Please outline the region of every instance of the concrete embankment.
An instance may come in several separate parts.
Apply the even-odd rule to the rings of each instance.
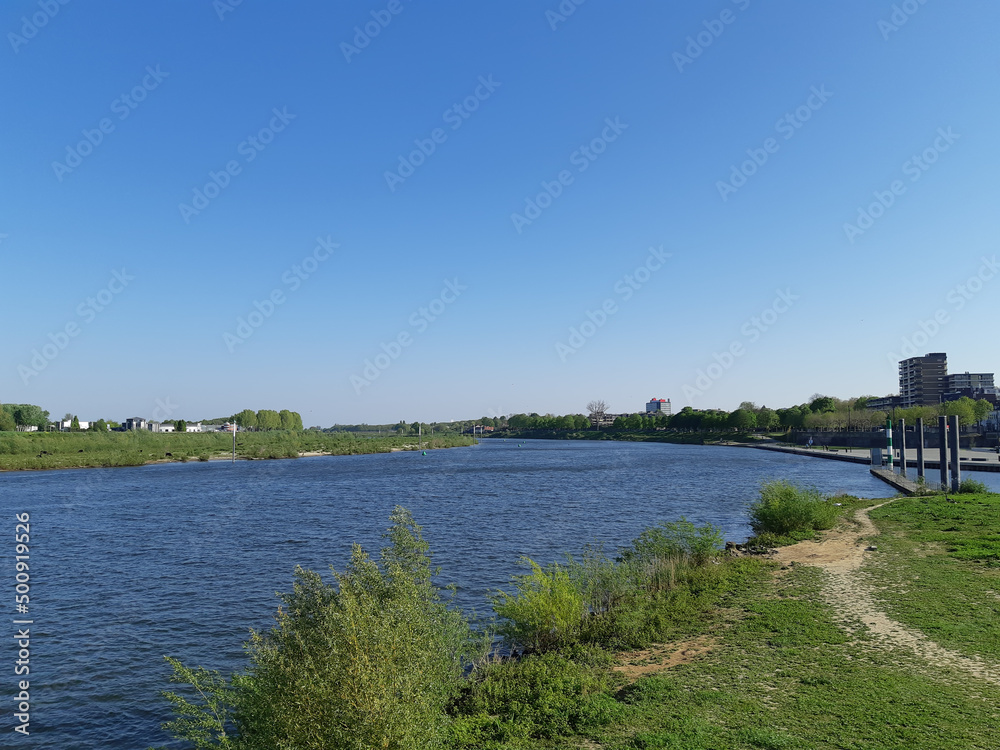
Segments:
[[[768,444],[751,444],[745,446],[759,449],[870,465],[870,454],[868,449],[814,449]],[[963,472],[972,471],[1000,472],[1000,461],[997,461],[997,456],[987,453],[982,455],[970,455],[972,451],[962,450],[960,465]],[[926,470],[939,471],[940,466],[937,449],[925,449],[924,465]],[[907,468],[917,468],[915,450],[907,449]],[[893,463],[898,466],[900,462],[897,456]]]
[[[913,481],[903,477],[885,468],[878,467],[874,467],[869,470],[872,475],[882,480],[903,494],[911,496],[919,493],[921,489],[920,485]]]

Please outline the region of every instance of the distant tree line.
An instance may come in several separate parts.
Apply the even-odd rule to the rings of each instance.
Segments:
[[[702,432],[751,431],[771,432],[804,429],[841,431],[854,430],[867,431],[881,427],[890,413],[866,408],[870,395],[844,400],[815,393],[809,402],[790,407],[773,409],[750,402],[744,402],[732,412],[713,409],[699,410],[689,406],[670,416],[663,414],[637,414],[618,416],[606,431],[621,431],[677,430]],[[895,409],[894,419],[905,419],[908,424],[915,424],[917,417],[923,418],[925,424],[936,423],[938,416],[958,415],[961,427],[969,427],[983,421],[995,407],[985,399],[976,401],[966,397],[934,406]],[[513,414],[505,420],[511,430],[534,430],[538,429],[576,431],[593,428],[591,420],[580,414],[560,416],[531,414]]]
[[[303,430],[303,424],[301,414],[285,409],[280,411],[268,410],[262,410],[255,412],[249,409],[245,409],[230,418],[243,429],[258,431],[283,430]]]

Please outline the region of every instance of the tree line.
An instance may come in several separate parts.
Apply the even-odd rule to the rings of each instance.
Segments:
[[[618,416],[610,427],[602,428],[611,431],[681,430],[702,432],[749,431],[775,432],[780,430],[803,429],[845,431],[866,431],[882,427],[889,416],[896,420],[905,419],[908,424],[915,424],[917,418],[922,418],[926,424],[936,423],[938,416],[958,415],[961,427],[969,427],[983,421],[996,408],[987,399],[974,400],[966,397],[932,406],[897,408],[894,413],[866,408],[871,396],[843,399],[815,394],[808,402],[785,408],[774,409],[746,401],[733,411],[710,409],[702,410],[687,406],[675,414],[635,414]],[[483,418],[482,423],[515,430],[578,430],[592,429],[593,419],[604,414],[592,412],[589,418],[580,414],[564,415],[515,414],[503,419]]]
[[[229,419],[245,430],[261,431],[278,430],[303,430],[303,423],[300,413],[285,409],[278,411],[264,409],[256,412],[249,409],[244,409]]]
[[[3,404],[0,408],[0,431],[24,430],[30,427],[36,427],[43,430],[49,423],[49,412],[36,405],[28,404]]]

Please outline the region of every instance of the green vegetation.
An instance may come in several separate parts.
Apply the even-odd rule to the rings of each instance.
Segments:
[[[901,498],[870,513],[882,532],[877,541],[879,553],[868,573],[889,613],[902,622],[923,632],[940,645],[1000,661],[1000,495],[984,493]]]
[[[464,666],[480,646],[462,615],[451,607],[433,582],[430,558],[421,531],[405,508],[394,509],[386,544],[377,561],[356,545],[345,571],[332,570],[333,583],[324,583],[317,573],[297,569],[292,593],[284,595],[272,630],[253,634],[247,646],[250,668],[227,682],[217,674],[188,669],[173,659],[174,681],[191,685],[187,693],[167,692],[177,718],[164,727],[199,748],[214,747],[241,749],[414,748],[440,747],[448,729],[447,706],[461,688]]]
[[[0,470],[52,469],[59,468],[134,466],[159,461],[206,460],[231,456],[233,441],[232,433],[153,433],[148,431],[104,432],[87,430],[83,432],[17,432],[0,434]],[[417,440],[399,437],[367,438],[340,433],[278,431],[237,433],[237,458],[249,459],[295,458],[306,452],[340,455],[384,453],[396,450],[418,450]],[[438,435],[423,440],[423,448],[446,448],[473,444],[471,438],[455,435]]]
[[[765,481],[761,487],[759,498],[750,505],[751,526],[759,542],[773,544],[813,537],[816,531],[833,528],[841,512],[831,498],[825,497],[814,488],[804,488],[783,480]]]
[[[610,750],[824,748],[993,748],[1000,728],[1000,715],[986,708],[1000,703],[1000,688],[871,638],[864,627],[846,630],[823,596],[823,572],[800,565],[769,575],[776,566],[764,560],[718,554],[718,531],[681,521],[653,526],[612,559],[597,547],[545,567],[527,560],[528,572],[515,578],[512,592],[497,595],[498,631],[518,656],[487,655],[467,624],[431,584],[428,550],[409,514],[397,508],[387,546],[377,563],[356,547],[350,566],[329,585],[301,570],[270,634],[255,634],[248,646],[250,668],[230,679],[173,662],[175,682],[190,687],[168,694],[177,716],[167,727],[199,748],[439,748],[443,750],[514,750],[601,747]],[[996,661],[1000,656],[998,495],[963,495],[958,498],[901,498],[871,513],[883,532],[871,577],[893,615],[945,646]],[[789,495],[785,482],[764,488],[762,498]],[[827,502],[795,487],[795,504]]]
[[[3,404],[0,408],[0,426],[0,430],[5,431],[21,428],[34,427],[45,430],[49,423],[49,412],[36,405],[28,404]]]

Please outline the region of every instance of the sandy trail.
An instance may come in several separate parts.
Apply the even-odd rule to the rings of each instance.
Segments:
[[[876,536],[879,532],[868,516],[869,512],[887,503],[882,503],[856,512],[854,518],[858,528],[842,528],[827,532],[819,542],[807,541],[779,549],[775,559],[785,564],[793,563],[817,566],[829,574],[824,585],[831,604],[843,619],[860,620],[886,647],[907,649],[932,665],[960,670],[996,685],[1000,685],[1000,666],[988,663],[977,657],[969,657],[936,644],[919,631],[910,628],[892,619],[880,609],[870,589],[862,579],[859,572],[867,555],[878,553],[864,551],[866,543],[863,538]]]

